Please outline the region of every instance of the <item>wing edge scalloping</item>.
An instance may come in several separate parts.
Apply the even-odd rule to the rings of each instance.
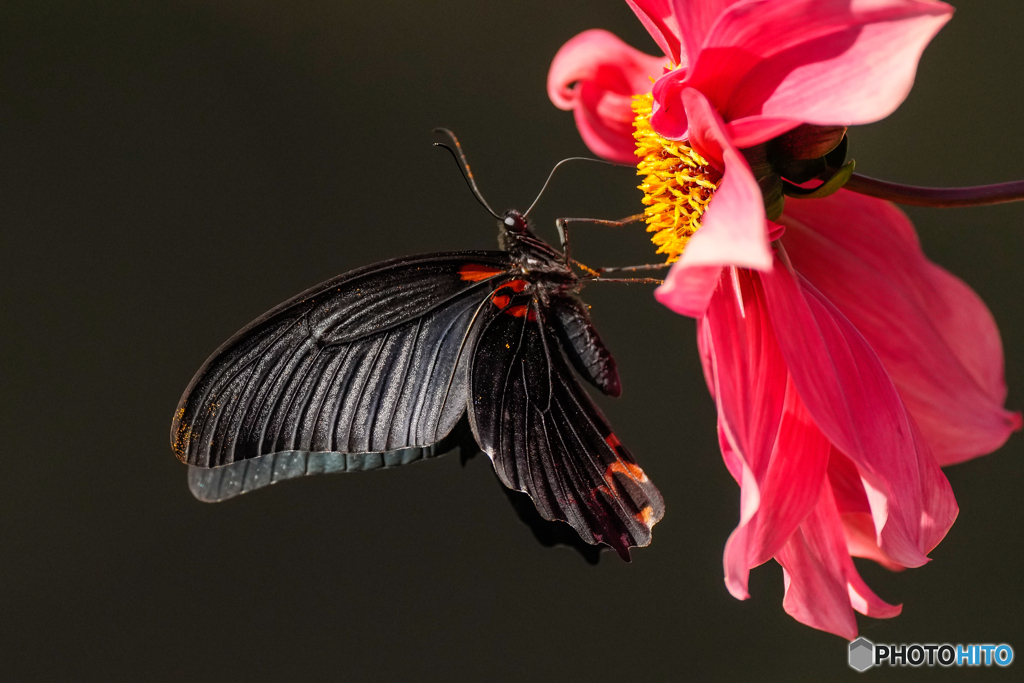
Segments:
[[[414,447],[386,452],[344,453],[333,451],[282,451],[239,461],[213,468],[190,465],[188,473],[188,486],[194,497],[203,502],[221,502],[281,482],[313,475],[375,470],[399,466],[438,456],[435,444],[427,447]],[[237,490],[223,496],[225,484]],[[202,491],[213,491],[211,496]],[[233,474],[232,480],[226,479]]]

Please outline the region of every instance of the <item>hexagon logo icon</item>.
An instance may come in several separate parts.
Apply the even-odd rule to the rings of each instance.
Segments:
[[[854,641],[849,644],[849,663],[850,667],[860,672],[862,672],[874,665],[874,644],[863,637],[859,637]]]

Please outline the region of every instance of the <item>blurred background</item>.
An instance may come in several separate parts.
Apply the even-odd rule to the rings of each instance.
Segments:
[[[656,304],[648,286],[593,286],[585,292],[602,335],[619,360],[625,395],[600,402],[621,438],[664,492],[668,510],[651,544],[626,565],[607,552],[594,567],[569,548],[543,548],[510,508],[486,458],[446,457],[393,470],[308,478],[211,506],[194,500],[167,441],[172,412],[191,375],[222,341],[265,310],[327,277],[380,260],[417,252],[495,248],[495,222],[475,203],[448,154],[431,147],[431,127],[445,125],[459,133],[483,192],[496,209],[529,205],[555,161],[586,153],[570,115],[551,106],[544,87],[549,62],[561,44],[582,30],[601,26],[652,54],[655,46],[622,0],[438,0],[433,2],[293,0],[6,1],[0,9],[0,253],[2,264],[2,419],[6,473],[0,480],[0,676],[6,680],[281,680],[327,676],[339,680],[735,680],[747,674],[766,680],[810,681],[850,679],[845,640],[799,625],[782,610],[782,571],[773,561],[751,572],[751,600],[735,601],[722,584],[721,551],[738,518],[738,490],[722,463],[715,439],[715,411],[702,379],[691,322]],[[910,183],[951,186],[1024,178],[1021,19],[1013,0],[964,3],[926,52],[910,99],[888,120],[850,131],[851,154],[864,174]],[[995,454],[947,470],[962,512],[928,566],[896,574],[858,560],[864,579],[886,600],[904,604],[903,616],[887,621],[860,619],[862,636],[883,643],[1008,643],[1024,654],[1021,483],[1024,479],[1024,440],[1019,434]],[[1010,408],[1024,408],[1024,204],[979,209],[910,211],[929,256],[970,283],[990,305],[1004,335]],[[639,210],[637,180],[629,169],[581,164],[564,168],[533,213],[542,235],[554,241],[557,216],[621,217]],[[577,230],[573,255],[594,264],[648,263],[653,252],[643,231]],[[1013,676],[1012,669],[875,669],[868,676],[906,680]]]

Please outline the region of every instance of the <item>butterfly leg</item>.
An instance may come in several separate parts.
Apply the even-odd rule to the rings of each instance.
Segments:
[[[623,283],[646,284],[663,284],[665,280],[654,278],[614,278],[592,277],[584,279],[584,282],[610,282]]]
[[[670,267],[672,263],[659,263],[655,264],[646,264],[633,266],[607,267],[600,267],[595,270],[602,276],[606,273],[623,272],[633,272],[642,271],[659,270]]]
[[[559,237],[566,263],[570,263],[568,226],[572,223],[585,223],[615,227],[621,227],[642,221],[646,217],[642,212],[619,220],[609,220],[586,218],[560,218],[556,220],[556,226],[558,230]]]

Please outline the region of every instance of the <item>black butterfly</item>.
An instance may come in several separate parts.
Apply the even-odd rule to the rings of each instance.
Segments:
[[[626,560],[629,547],[649,544],[653,525],[664,516],[661,494],[616,437],[602,414],[576,379],[569,365],[605,394],[619,396],[620,384],[615,362],[598,335],[577,293],[584,280],[571,269],[568,253],[555,250],[532,232],[524,215],[510,210],[499,220],[499,251],[466,251],[404,257],[354,270],[321,284],[276,307],[241,330],[215,352],[192,379],[179,404],[171,428],[172,450],[190,467],[189,485],[199,500],[219,501],[283,479],[328,472],[362,470],[399,465],[446,452],[452,431],[465,413],[479,447],[491,457],[498,476],[507,487],[529,494],[543,518],[568,522],[587,543],[611,545]]]

